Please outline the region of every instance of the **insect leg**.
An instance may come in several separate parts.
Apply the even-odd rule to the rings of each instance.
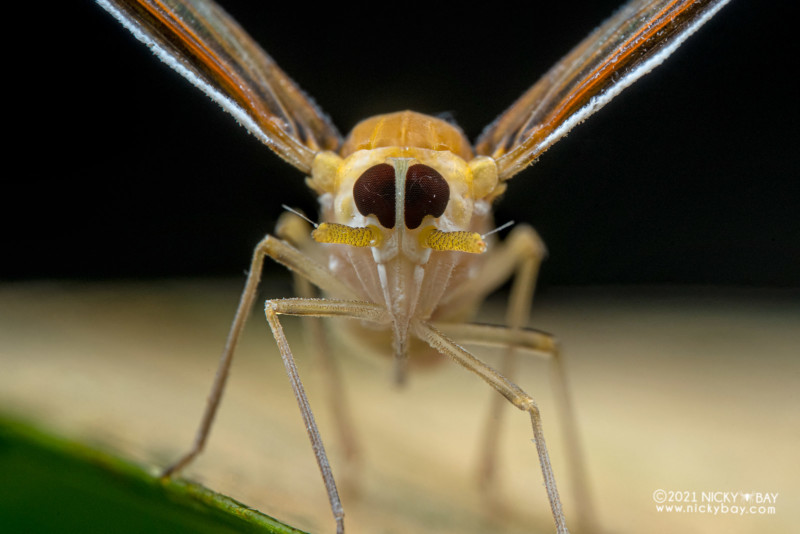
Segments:
[[[344,513],[330,465],[309,403],[304,389],[289,345],[278,317],[283,314],[290,315],[318,317],[333,316],[354,318],[382,322],[386,320],[384,310],[373,304],[348,301],[297,298],[291,299],[267,300],[265,304],[265,314],[278,346],[307,430],[308,434],[328,495],[330,504],[337,526],[337,534],[344,534]]]
[[[223,394],[235,349],[252,307],[253,301],[256,295],[265,256],[270,257],[324,289],[347,295],[352,292],[323,267],[305,256],[291,245],[268,234],[256,247],[253,254],[248,275],[231,328],[228,335],[207,402],[205,410],[191,449],[163,471],[162,477],[171,477],[185,467],[198,456],[203,449],[207,440]]]
[[[303,321],[309,343],[309,350],[315,352],[317,359],[322,365],[327,389],[327,404],[330,408],[334,417],[345,457],[350,467],[355,467],[355,461],[358,455],[358,447],[350,410],[347,401],[347,391],[343,384],[339,367],[331,354],[328,336],[321,318],[315,317],[304,317]],[[291,212],[286,212],[280,218],[276,227],[276,234],[305,253],[311,253],[318,244],[311,237],[311,227],[308,222]],[[309,280],[294,273],[293,277],[295,292],[299,297],[311,298],[317,295]]]
[[[439,352],[447,356],[470,371],[476,374],[496,390],[515,406],[529,414],[531,418],[535,443],[547,493],[558,534],[564,534],[568,532],[556,484],[544,438],[540,412],[533,398],[512,382],[454,342],[428,323],[420,321],[414,321],[411,326],[417,336]]]
[[[533,328],[511,328],[504,325],[496,325],[477,323],[446,323],[432,322],[431,325],[444,335],[456,341],[460,344],[507,348],[513,348],[518,351],[549,359],[553,358],[557,352],[558,341],[553,335]]]
[[[532,300],[540,264],[546,253],[545,245],[534,229],[527,225],[517,225],[501,245],[490,250],[487,261],[472,283],[462,286],[453,298],[467,298],[471,294],[483,298],[494,290],[510,277],[514,276],[506,314],[506,323],[510,329],[499,335],[506,338],[505,343],[499,343],[508,349],[523,348],[524,344],[518,345],[521,339],[514,341],[513,329],[523,327],[528,324]],[[576,419],[572,406],[563,358],[555,339],[551,337],[551,346],[539,348],[552,357],[552,374],[555,394],[567,447],[574,496],[581,524],[589,526],[595,523],[593,508],[587,486],[587,479]],[[499,397],[492,397],[489,416],[485,430],[479,470],[479,484],[487,492],[495,476],[503,403]],[[516,356],[514,350],[506,350],[500,368],[501,374],[507,377],[513,376]],[[463,333],[473,337],[473,341],[479,344],[488,344],[474,339],[479,329]],[[454,333],[454,339],[465,342],[467,338]]]
[[[498,264],[504,265],[508,269],[514,267],[515,271],[505,319],[506,324],[515,331],[528,323],[533,296],[540,265],[545,253],[544,245],[534,230],[525,224],[514,228],[502,247],[494,257],[494,267],[502,272]],[[503,400],[497,396],[491,396],[489,415],[486,423],[479,474],[479,483],[485,490],[489,489],[492,481],[496,476],[496,466],[503,413]],[[514,378],[516,364],[516,353],[512,344],[506,350],[502,358],[499,371],[505,376]]]
[[[553,387],[558,406],[570,462],[570,470],[576,507],[576,515],[581,532],[592,532],[597,530],[597,523],[592,500],[588,491],[586,470],[577,429],[577,424],[567,387],[564,357],[557,339],[550,334],[530,328],[512,328],[495,325],[460,323],[437,323],[433,326],[445,335],[461,344],[513,348],[518,352],[527,353],[552,360]]]
[[[271,236],[267,236],[255,248],[247,278],[233,322],[231,326],[207,401],[206,407],[192,446],[190,450],[163,471],[162,476],[169,477],[180,471],[200,454],[204,447],[208,437],[223,394],[234,352],[244,326],[249,315],[261,276],[264,256],[268,248],[268,242]]]
[[[524,327],[528,323],[536,280],[541,262],[546,253],[545,246],[538,235],[532,227],[522,224],[515,227],[503,243],[489,251],[486,260],[479,274],[473,278],[471,282],[462,286],[451,299],[483,299],[507,280],[513,276],[513,282],[505,319],[506,325],[513,329]],[[478,475],[479,486],[487,494],[494,494],[491,490],[492,483],[496,481],[499,439],[501,430],[504,403],[501,397],[492,396],[481,447]],[[507,377],[513,377],[516,363],[516,356],[513,345],[505,345],[506,349],[499,367],[500,373]]]

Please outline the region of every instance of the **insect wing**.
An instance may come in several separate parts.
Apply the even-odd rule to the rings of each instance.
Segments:
[[[309,173],[314,155],[321,150],[335,150],[341,143],[341,136],[328,119],[302,91],[243,29],[218,5],[208,0],[97,0],[99,4],[116,18],[141,41],[148,45],[158,57],[200,89],[235,117],[237,121],[280,156],[305,173]]]
[[[633,0],[624,6],[585,39],[529,89],[508,109],[483,131],[476,144],[476,153],[496,158],[501,180],[506,180],[522,170],[575,126],[607,103],[624,89],[665,60],[683,41],[730,0]]]

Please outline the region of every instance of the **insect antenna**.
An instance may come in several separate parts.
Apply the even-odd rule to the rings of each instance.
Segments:
[[[306,216],[301,212],[290,207],[282,203],[281,207],[286,210],[298,216],[311,224],[314,228],[318,228],[319,225]]]
[[[485,239],[486,237],[498,232],[499,232],[515,224],[515,221],[509,221],[505,223],[482,235],[481,234],[481,239]]]

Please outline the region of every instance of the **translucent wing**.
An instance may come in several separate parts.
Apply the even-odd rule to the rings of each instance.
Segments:
[[[231,17],[211,0],[98,0],[99,4],[113,15],[140,40],[149,46],[157,56],[199,88],[231,114],[248,130],[279,155],[304,172],[310,172],[313,156],[320,150],[336,150],[342,141],[339,133],[320,110]]]
[[[661,63],[690,35],[730,0],[632,0],[585,39],[524,94],[492,124],[487,127],[476,142],[476,153],[496,158],[501,179],[505,180],[522,170],[569,131],[639,78]]]

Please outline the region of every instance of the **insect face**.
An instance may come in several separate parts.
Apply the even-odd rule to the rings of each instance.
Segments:
[[[328,265],[339,278],[362,290],[360,297],[385,304],[395,323],[406,324],[411,317],[428,319],[436,308],[454,272],[472,265],[486,247],[480,235],[491,226],[490,205],[497,182],[484,158],[474,159],[459,129],[441,120],[408,111],[372,118],[357,126],[345,144],[341,156],[323,152],[315,161],[310,184],[319,194],[323,224],[313,233],[316,241],[336,245],[328,250]],[[409,146],[407,136],[415,134],[417,146]]]

